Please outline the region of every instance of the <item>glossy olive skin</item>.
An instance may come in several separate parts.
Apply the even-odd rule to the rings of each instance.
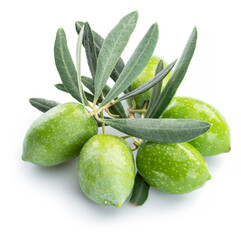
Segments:
[[[175,118],[192,119],[205,121],[211,123],[211,128],[206,133],[199,137],[189,142],[204,156],[209,156],[216,155],[221,153],[230,152],[230,131],[228,125],[223,116],[219,113],[217,109],[208,104],[196,99],[187,97],[175,97],[162,116],[164,118]]]
[[[133,188],[135,175],[135,169],[132,152],[126,141],[119,137],[111,135],[104,134],[100,135],[97,135],[93,137],[85,144],[80,153],[78,168],[79,183],[82,190],[88,198],[99,204],[116,206],[117,208],[121,207]]]
[[[161,59],[161,58],[154,56],[152,56],[148,63],[141,73],[133,82],[131,86],[132,91],[133,90],[137,88],[143,84],[150,80],[155,76],[155,72],[158,64]],[[143,108],[144,103],[145,101],[149,101],[151,95],[152,89],[152,88],[145,92],[134,97],[138,110],[139,109]],[[168,81],[171,75],[171,72],[169,72],[169,73],[165,78],[162,83],[163,83],[162,88],[164,88],[164,87]],[[167,63],[162,59],[165,67],[167,66]]]
[[[211,178],[205,161],[201,154],[191,145],[187,143],[171,144],[165,144],[150,142],[144,142],[138,150],[136,161],[138,170],[147,183],[151,186],[162,192],[173,194],[181,194],[190,192],[204,185],[205,182]]]
[[[28,130],[24,138],[22,159],[41,166],[54,166],[68,161],[77,156],[85,142],[94,135],[97,134],[98,128],[96,122],[93,118],[86,115],[84,108],[82,105],[75,103],[64,103],[53,108],[47,111],[34,121]]]

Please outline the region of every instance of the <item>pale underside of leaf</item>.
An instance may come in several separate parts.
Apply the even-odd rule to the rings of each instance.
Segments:
[[[76,52],[76,58],[77,74],[77,78],[79,94],[81,99],[81,101],[84,107],[86,112],[88,112],[86,108],[86,104],[88,106],[89,104],[84,92],[81,77],[81,56],[82,44],[84,32],[84,27],[83,27],[80,32],[77,43]]]
[[[115,82],[117,80],[125,65],[123,60],[120,58],[116,64],[110,76]],[[92,30],[94,41],[97,57],[98,57],[100,50],[104,41],[104,40],[99,34]],[[84,22],[77,21],[76,24],[75,23],[77,33],[79,34],[80,31],[84,24]],[[85,40],[83,43],[85,48]]]
[[[113,28],[104,41],[99,54],[97,61],[97,65],[95,83],[95,93],[94,97],[96,101],[100,95],[109,77],[121,55],[122,52],[127,44],[132,33],[136,25],[138,16],[137,12],[132,12],[121,19],[119,23]]]
[[[100,107],[102,107],[115,98],[119,96],[120,92],[121,93],[129,87],[133,81],[141,72],[142,71],[149,61],[154,51],[158,38],[158,26],[155,22],[150,28],[141,41],[130,58],[115,84],[102,103]]]

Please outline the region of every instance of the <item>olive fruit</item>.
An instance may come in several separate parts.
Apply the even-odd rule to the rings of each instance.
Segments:
[[[91,117],[87,115],[82,105],[75,103],[63,103],[47,111],[34,121],[28,130],[24,139],[22,159],[25,161],[29,161],[38,165],[45,166],[54,166],[70,160],[78,155],[82,147],[87,140],[97,133],[98,128],[95,120]]]
[[[143,84],[152,79],[155,75],[156,68],[161,58],[154,56],[153,55],[144,69],[139,75],[133,82],[131,86],[132,91],[133,90],[139,87]],[[143,108],[144,103],[145,101],[149,101],[151,95],[152,89],[152,88],[145,92],[134,97],[134,99],[136,103],[136,107],[139,109]],[[171,72],[169,72],[162,82],[163,83],[162,88],[164,88],[164,87],[168,81],[171,75]],[[167,65],[167,64],[162,58],[164,67],[168,66]]]
[[[226,152],[230,152],[230,133],[228,125],[223,116],[219,113],[217,109],[206,103],[196,99],[188,97],[175,97],[165,111],[162,116],[164,118],[178,118],[200,120],[205,121],[210,123],[211,127],[206,133],[199,137],[189,142],[203,155],[208,156],[215,155]]]
[[[96,203],[106,205],[112,205],[116,207],[121,207],[133,188],[135,175],[135,169],[132,152],[126,141],[119,137],[111,135],[104,134],[100,135],[97,135],[88,140],[82,149],[80,153],[78,167],[79,184],[86,196]]]
[[[187,193],[201,187],[205,182],[211,178],[210,174],[209,174],[206,162],[202,156],[193,146],[188,143],[170,144],[166,144],[151,142],[144,142],[138,150],[136,161],[138,170],[146,182],[151,186],[162,192],[174,194],[178,194]]]

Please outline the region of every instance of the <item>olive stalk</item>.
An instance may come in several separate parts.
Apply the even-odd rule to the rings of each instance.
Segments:
[[[128,135],[127,136],[123,136],[120,138],[127,139],[133,137]]]
[[[102,132],[103,134],[107,134],[106,133],[105,123],[102,121],[101,120]],[[104,115],[102,110],[100,113],[100,119],[104,120],[102,119],[104,119]]]
[[[141,115],[142,120],[144,117],[145,119],[145,114],[147,110],[147,108],[149,101],[146,101],[144,104],[142,111],[143,111]]]
[[[113,114],[109,111],[109,108],[105,110],[110,117],[115,118],[119,118],[121,116]]]
[[[135,99],[133,97],[132,104],[132,108],[135,109],[136,109],[137,106],[136,103]]]
[[[147,110],[145,109],[130,109],[130,112],[135,113],[146,113]]]
[[[89,116],[95,116],[99,114],[101,112],[107,109],[115,104],[113,101],[110,102],[106,105],[100,108],[95,109],[95,107],[92,112],[89,113]]]

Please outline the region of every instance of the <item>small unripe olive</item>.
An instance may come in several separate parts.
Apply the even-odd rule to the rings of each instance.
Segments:
[[[93,137],[85,144],[80,153],[78,167],[79,183],[82,190],[88,198],[99,204],[110,205],[120,208],[133,188],[135,175],[135,169],[132,152],[126,141],[119,137],[111,135],[103,134],[101,135],[97,135]]]
[[[162,192],[174,194],[178,194],[187,193],[201,187],[205,182],[211,178],[205,161],[201,154],[191,145],[187,143],[171,144],[166,144],[151,142],[144,142],[138,150],[136,161],[138,170],[146,182],[151,186]]]
[[[76,103],[63,103],[47,111],[34,121],[28,130],[24,138],[22,159],[42,166],[54,166],[70,160],[78,155],[82,147],[87,140],[97,133],[98,128],[94,119],[86,114],[83,106]]]
[[[158,63],[162,59],[156,56],[152,56],[148,63],[141,73],[139,75],[133,82],[131,86],[132,91],[133,90],[139,87],[145,83],[150,80],[155,76],[155,73]],[[145,101],[149,101],[151,96],[152,88],[145,92],[134,97],[135,103],[136,101],[137,108],[142,109]],[[169,79],[171,75],[171,72],[169,72],[162,82],[162,89],[164,88]],[[164,67],[168,66],[167,65],[167,64],[162,58]]]
[[[165,111],[162,116],[164,118],[174,118],[191,119],[205,121],[210,123],[211,127],[206,133],[195,139],[189,142],[203,155],[206,156],[216,155],[221,153],[230,152],[230,131],[228,125],[226,121],[219,111],[210,105],[202,101],[193,98],[187,97],[175,97]]]

